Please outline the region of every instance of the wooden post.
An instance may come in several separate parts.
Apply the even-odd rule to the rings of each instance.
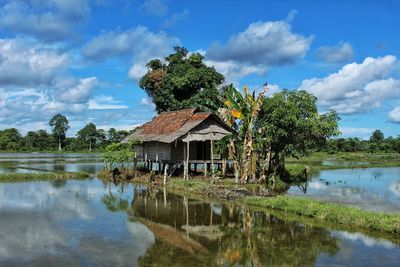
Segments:
[[[186,178],[188,181],[189,177],[189,165],[190,149],[190,133],[188,133],[187,137],[187,141],[186,158]]]
[[[204,161],[204,177],[207,177],[207,170],[208,166],[207,165],[207,161]]]
[[[165,186],[166,185],[167,175],[168,164],[166,163],[165,162],[164,169],[164,174],[163,185]]]
[[[227,164],[227,160],[228,159],[224,158],[222,160],[222,177],[224,177],[225,179],[226,174]]]
[[[213,140],[211,137],[211,177],[213,181],[214,178],[214,161],[213,146]]]

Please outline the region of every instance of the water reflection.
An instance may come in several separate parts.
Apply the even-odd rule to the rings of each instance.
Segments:
[[[300,185],[303,187],[296,186],[292,186],[289,191],[290,194],[301,195],[305,194],[310,197],[326,200],[334,202],[343,203],[371,210],[377,211],[400,212],[400,168],[379,168],[357,169],[346,169],[321,171],[312,175],[311,179],[306,184]]]
[[[163,189],[159,190],[137,185],[121,184],[116,186],[94,179],[82,181],[67,181],[64,185],[53,182],[40,182],[9,184],[0,184],[0,266],[212,266],[275,266],[376,265],[395,266],[400,260],[400,247],[388,241],[376,239],[357,233],[350,233],[309,226],[294,222],[283,221],[268,213],[257,212],[229,203],[225,205],[215,202],[204,202],[170,194]],[[380,257],[373,260],[367,256],[379,253]]]
[[[99,155],[93,154],[61,154],[39,153],[0,153],[0,173],[33,173],[50,171],[53,172],[78,172],[97,173],[103,169],[104,165]]]

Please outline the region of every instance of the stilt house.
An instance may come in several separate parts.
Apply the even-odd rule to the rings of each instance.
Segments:
[[[188,178],[189,169],[191,164],[195,164],[195,169],[198,163],[204,165],[207,172],[207,165],[213,168],[215,164],[222,164],[222,158],[214,161],[213,142],[221,139],[234,131],[224,121],[214,114],[205,112],[200,112],[196,109],[186,109],[169,112],[163,112],[154,117],[153,120],[139,127],[123,141],[128,142],[132,140],[141,141],[141,144],[134,147],[135,151],[139,160],[158,163],[165,168],[166,164],[184,164],[184,177]]]

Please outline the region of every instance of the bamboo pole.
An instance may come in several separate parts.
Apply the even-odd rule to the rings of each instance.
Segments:
[[[213,138],[211,138],[211,144],[210,142],[211,146],[211,176],[213,182],[214,176],[214,160],[213,145]]]

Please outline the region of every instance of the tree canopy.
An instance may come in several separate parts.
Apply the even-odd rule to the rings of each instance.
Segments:
[[[224,76],[216,71],[213,67],[207,66],[203,61],[204,57],[198,53],[189,53],[187,49],[182,47],[175,47],[175,53],[168,56],[163,61],[159,59],[154,59],[147,63],[148,72],[140,79],[139,85],[151,98],[156,107],[157,112],[177,110],[185,108],[198,107],[202,109],[210,109],[214,111],[223,104],[220,100],[219,88],[224,81]]]
[[[98,135],[98,132],[95,125],[96,124],[90,123],[83,128],[79,130],[77,134],[78,138],[84,142],[89,144],[89,151],[91,151],[94,146],[96,142],[96,139]]]
[[[51,126],[53,135],[58,139],[59,150],[61,151],[62,149],[62,142],[66,137],[66,133],[70,127],[69,128],[69,123],[68,119],[64,116],[60,114],[57,114],[50,120],[49,125]]]

